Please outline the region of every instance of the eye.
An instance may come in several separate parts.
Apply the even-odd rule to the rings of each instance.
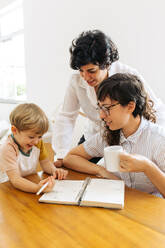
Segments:
[[[95,70],[93,71],[89,71],[89,73],[93,74],[97,72]]]
[[[109,111],[110,110],[112,106],[109,106],[105,107],[105,109]]]
[[[34,137],[33,136],[29,136],[30,139],[34,139]]]

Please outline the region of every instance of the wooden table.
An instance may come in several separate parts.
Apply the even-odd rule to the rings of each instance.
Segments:
[[[123,210],[115,210],[99,208],[72,206],[39,203],[38,198],[35,194],[25,193],[13,188],[9,182],[0,184],[0,248],[59,248],[74,248],[98,248],[111,248],[115,248],[119,247],[124,248],[147,247],[151,248],[154,247],[158,248],[165,247],[165,200],[136,190],[126,188],[125,199],[125,206]],[[83,179],[88,175],[69,171],[68,179]],[[29,178],[36,183],[39,179],[39,175],[33,175]]]

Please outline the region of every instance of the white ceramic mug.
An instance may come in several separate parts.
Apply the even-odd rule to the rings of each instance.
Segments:
[[[112,172],[116,172],[119,171],[119,161],[120,163],[119,157],[119,153],[123,151],[123,150],[122,146],[116,145],[118,146],[113,146],[105,147],[104,150],[105,167],[108,170]]]

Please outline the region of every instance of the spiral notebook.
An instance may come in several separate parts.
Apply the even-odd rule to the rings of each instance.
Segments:
[[[75,205],[83,206],[100,207],[109,208],[120,209],[124,208],[124,198],[125,188],[124,181],[120,180],[98,179],[92,179],[88,177],[84,180],[56,180],[55,185],[52,191],[48,193],[45,193],[40,197],[39,202],[58,204]]]

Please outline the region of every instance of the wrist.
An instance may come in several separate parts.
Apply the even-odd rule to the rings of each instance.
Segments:
[[[96,175],[97,175],[101,176],[102,174],[102,172],[104,169],[105,168],[99,165],[95,165],[97,166],[96,171]]]

